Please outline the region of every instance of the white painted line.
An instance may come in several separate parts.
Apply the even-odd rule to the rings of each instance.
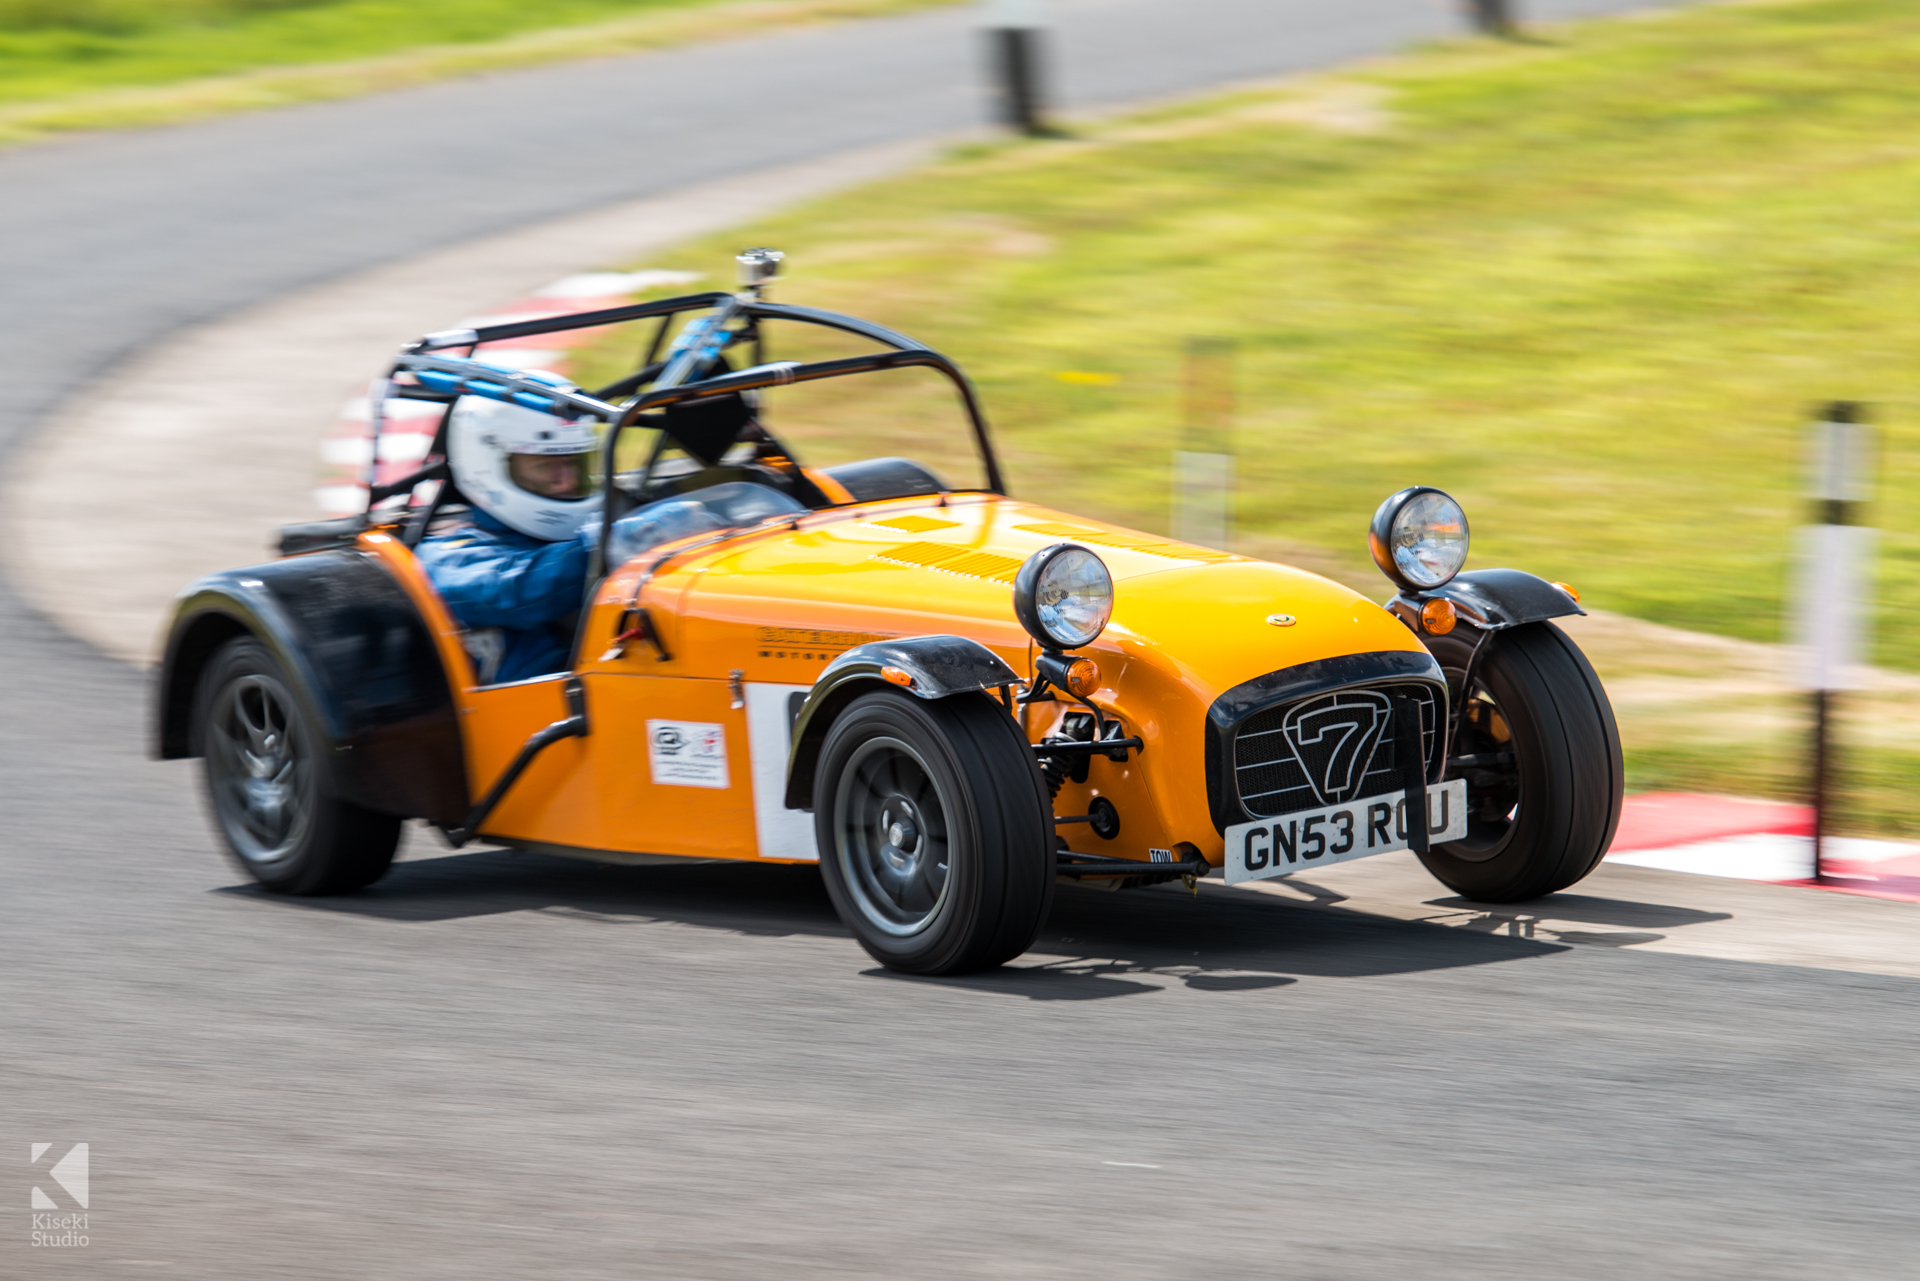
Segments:
[[[1144,1163],[1112,1161],[1103,1161],[1102,1165],[1127,1168],[1158,1169],[1163,1168],[1158,1165]]]
[[[562,307],[535,311],[493,313],[469,316],[460,321],[457,328],[478,328],[505,325],[550,318],[567,314],[567,310]]]
[[[599,299],[630,294],[650,288],[693,284],[703,278],[705,273],[656,269],[645,269],[631,272],[588,272],[566,276],[539,289],[532,296],[537,298],[586,299]]]
[[[349,515],[365,509],[367,500],[365,489],[355,485],[323,487],[315,490],[313,495],[315,504],[327,516]]]
[[[476,352],[475,358],[486,363],[514,370],[543,370],[551,372],[566,360],[567,352],[550,349],[518,348],[483,348]]]
[[[323,462],[335,466],[364,466],[371,458],[371,443],[366,437],[342,437],[323,440],[320,453]]]
[[[1769,881],[1792,879],[1810,874],[1811,843],[1808,837],[1776,834],[1753,834],[1659,849],[1610,854],[1606,862],[1712,876]]]
[[[382,434],[380,442],[380,458],[387,462],[416,462],[424,458],[432,447],[433,433],[409,430]],[[365,437],[336,437],[323,440],[320,453],[323,462],[336,466],[365,466],[371,457],[370,440]]]
[[[1752,834],[1671,847],[1609,854],[1606,862],[1713,876],[1766,881],[1796,880],[1811,875],[1812,845],[1810,836],[1785,834]],[[1920,851],[1914,843],[1831,837],[1825,841],[1824,857],[1837,861],[1875,863],[1910,856]]]
[[[380,440],[380,457],[383,462],[416,462],[426,457],[432,446],[435,433],[416,431],[384,433]]]
[[[388,400],[382,420],[387,423],[430,421],[436,423],[445,410],[444,403],[393,398]],[[340,416],[344,421],[365,422],[369,420],[367,397],[363,395],[354,397],[345,402],[340,411]]]

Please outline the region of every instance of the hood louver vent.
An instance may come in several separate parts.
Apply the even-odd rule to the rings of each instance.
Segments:
[[[1092,545],[1113,547],[1155,556],[1208,563],[1240,559],[1229,553],[1139,536],[1132,536],[1061,523],[1039,523],[1014,526],[1020,530]]]
[[[966,548],[918,541],[875,553],[873,558],[880,561],[929,569],[963,576],[1012,583],[1022,562],[1014,558],[987,552],[970,551]]]

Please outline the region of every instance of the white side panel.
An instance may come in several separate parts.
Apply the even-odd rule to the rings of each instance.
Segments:
[[[818,861],[812,813],[785,808],[784,798],[792,725],[800,702],[812,688],[806,685],[747,683],[745,690],[752,782],[759,857]]]

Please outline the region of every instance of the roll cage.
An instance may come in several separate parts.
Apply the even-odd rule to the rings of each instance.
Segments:
[[[1005,494],[1004,480],[977,397],[968,379],[952,360],[902,334],[858,318],[825,310],[768,302],[752,289],[741,293],[712,292],[571,314],[428,334],[403,348],[371,396],[371,449],[377,460],[385,400],[393,398],[452,404],[464,395],[479,395],[546,412],[590,415],[611,425],[602,444],[602,474],[608,478],[602,517],[602,547],[616,519],[644,500],[613,482],[617,444],[623,431],[639,425],[666,429],[664,410],[686,401],[916,365],[936,370],[952,383],[967,417],[984,469],[985,492]],[[659,318],[640,369],[591,393],[553,375],[507,370],[472,355],[484,343]],[[369,484],[367,515],[396,496],[409,495],[401,541],[410,547],[418,543],[445,502],[451,485],[446,453],[449,414],[443,413],[422,468],[388,484]],[[772,319],[814,325],[868,339],[886,350],[816,362],[768,361],[761,324]],[[748,368],[700,378],[730,349],[750,344],[754,363]],[[656,446],[640,474],[637,492],[643,495],[661,450]],[[689,323],[667,344],[668,331],[677,315],[707,311]],[[426,503],[410,502],[420,485],[442,481]],[[442,354],[463,347],[464,355]]]

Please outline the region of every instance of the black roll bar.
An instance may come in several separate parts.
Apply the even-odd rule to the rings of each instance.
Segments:
[[[746,317],[756,325],[762,319],[779,319],[831,328],[859,336],[893,350],[811,363],[776,362],[693,382],[680,382],[692,365],[693,345],[667,356],[666,367],[654,387],[623,404],[603,445],[602,474],[609,478],[607,501],[603,502],[601,548],[606,548],[616,517],[612,485],[618,436],[649,410],[711,395],[746,391],[901,367],[930,367],[945,375],[958,392],[985,466],[988,491],[999,494],[1007,492],[984,416],[970,381],[952,360],[896,331],[853,317],[818,309],[765,302],[738,295],[726,295],[707,338],[717,336],[719,327],[736,317]],[[603,562],[596,564],[596,578],[605,569]]]
[[[461,379],[458,389],[445,397],[450,400],[471,392],[475,384],[527,394],[549,401],[556,407],[569,407],[608,421],[616,420],[621,413],[621,407],[599,400],[576,388],[571,390],[486,364],[474,358],[451,358],[420,354],[401,354],[394,363],[394,372],[426,370],[456,375]]]
[[[711,292],[591,311],[428,334],[403,348],[386,374],[431,370],[460,379],[453,392],[424,393],[392,389],[404,397],[450,402],[479,385],[495,396],[525,395],[611,423],[603,448],[603,474],[608,478],[607,499],[603,504],[601,547],[605,547],[615,516],[612,481],[618,436],[650,410],[706,396],[904,367],[925,367],[937,370],[953,384],[970,424],[986,473],[986,491],[1005,495],[1006,486],[976,392],[965,374],[949,358],[892,329],[855,317],[814,308],[767,302],[746,294]],[[487,343],[656,317],[663,318],[645,363],[652,367],[672,315],[714,309],[700,340],[669,352],[652,388],[617,405],[576,388],[560,387],[486,364],[482,359],[432,354],[452,348],[472,348]],[[702,380],[683,381],[700,363],[700,352],[721,350],[738,338],[758,337],[759,321],[781,320],[824,327],[859,336],[889,349],[883,352],[811,363],[775,362]],[[380,502],[443,471],[430,462],[412,477],[378,487]],[[745,318],[747,329],[728,332],[724,325]],[[596,579],[605,568],[596,563]]]
[[[723,292],[713,292],[578,313],[573,313],[468,329],[443,331],[426,335],[403,350],[410,353],[478,344],[582,328],[589,328],[716,306],[734,296]]]

